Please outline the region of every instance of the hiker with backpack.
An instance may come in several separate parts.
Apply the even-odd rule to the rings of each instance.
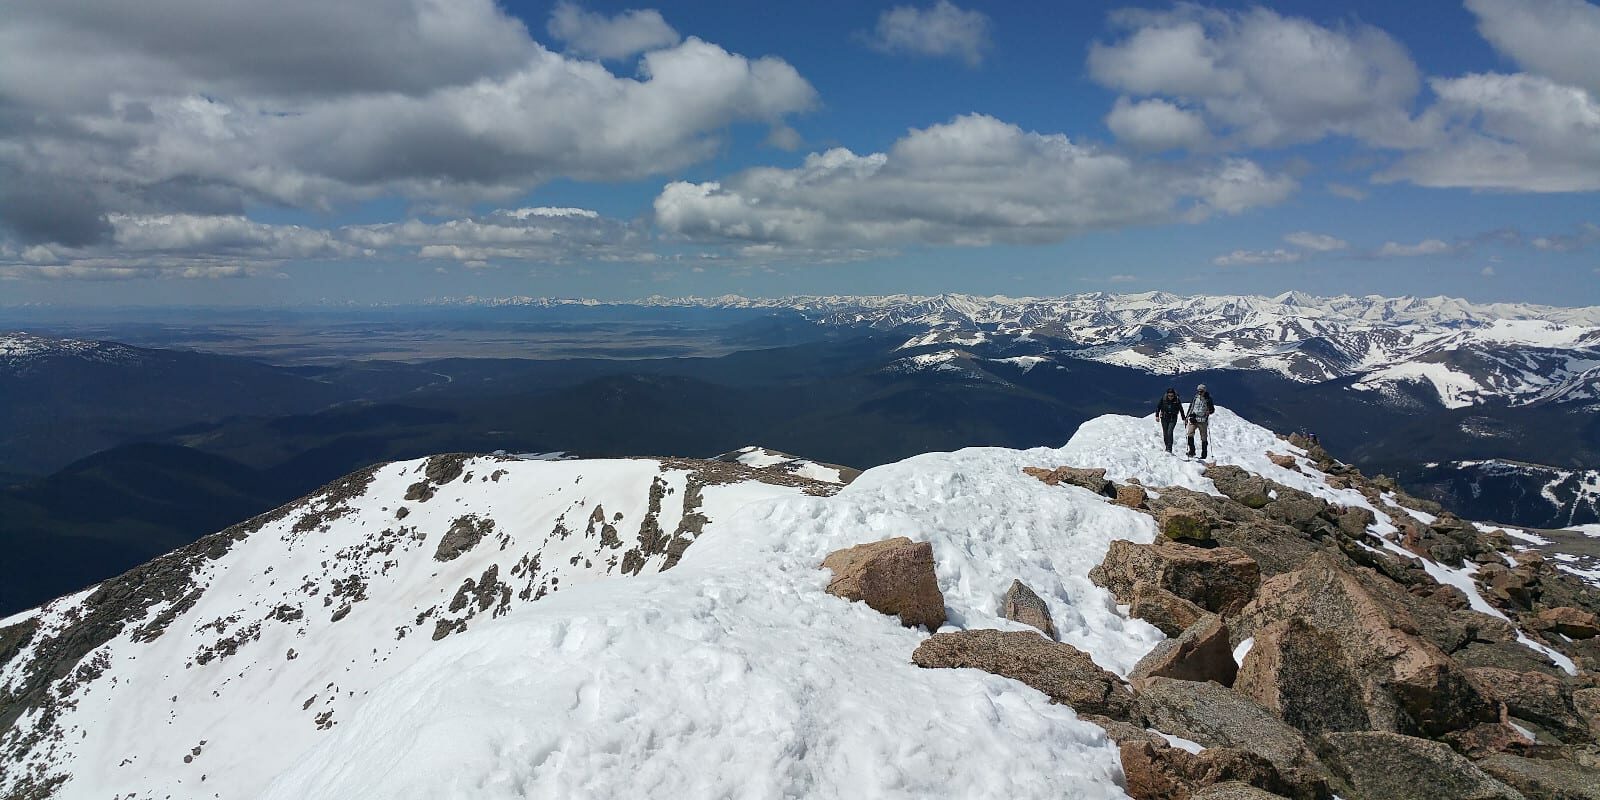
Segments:
[[[1173,445],[1175,425],[1182,414],[1182,403],[1175,389],[1169,387],[1160,399],[1156,408],[1156,414],[1159,426],[1162,432],[1163,441],[1166,452],[1171,453]]]
[[[1201,442],[1200,459],[1208,458],[1208,447],[1209,443],[1208,428],[1209,418],[1215,410],[1211,397],[1205,385],[1201,383],[1197,388],[1195,396],[1188,408],[1185,416],[1188,421],[1187,434],[1188,456],[1192,458],[1195,454],[1195,436],[1198,432]]]

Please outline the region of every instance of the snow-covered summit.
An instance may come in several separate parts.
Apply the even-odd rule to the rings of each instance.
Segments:
[[[950,627],[1032,630],[1002,617],[1001,594],[1020,578],[1047,603],[1061,640],[1086,652],[1102,667],[1123,675],[1164,636],[1088,579],[1114,540],[1153,541],[1153,517],[1076,486],[1049,486],[1023,473],[1024,466],[1103,467],[1112,479],[1217,493],[1202,464],[1163,453],[1153,419],[1111,416],[1090,421],[1062,448],[978,448],[926,454],[864,472],[843,488],[779,468],[791,460],[753,447],[714,462],[641,459],[546,461],[456,455],[382,465],[113,580],[0,623],[0,749],[0,795],[44,787],[52,797],[164,796],[233,798],[792,797],[1122,797],[1118,752],[1100,729],[1020,683],[972,670],[917,669],[909,656],[926,634],[824,592],[830,576],[817,565],[832,550],[900,535],[931,543]],[[1211,423],[1215,458],[1339,504],[1371,506],[1357,490],[1333,488],[1297,448],[1222,408]],[[1376,508],[1376,533],[1396,531]]]
[[[32,364],[44,359],[66,357],[76,358],[107,363],[137,363],[140,357],[138,349],[110,342],[51,337],[19,331],[0,332],[0,371],[24,371]]]

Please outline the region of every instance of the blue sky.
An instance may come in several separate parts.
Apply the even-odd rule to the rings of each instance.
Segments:
[[[1600,303],[1600,6],[1584,0],[1233,4],[955,3],[510,3],[481,0],[293,0],[272,4],[23,0],[0,21],[0,303],[273,304],[416,301],[435,296],[548,295],[628,299],[654,294],[941,293],[1033,295],[1161,289],[1183,293],[1437,294],[1570,305]]]

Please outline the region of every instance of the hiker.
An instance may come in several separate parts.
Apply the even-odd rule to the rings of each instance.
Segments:
[[[1182,403],[1175,388],[1169,387],[1160,399],[1156,408],[1156,414],[1162,433],[1166,452],[1171,453],[1173,445],[1175,425],[1182,414]]]
[[[1189,406],[1185,416],[1188,421],[1187,432],[1188,457],[1195,457],[1195,434],[1199,433],[1201,444],[1200,459],[1208,458],[1208,446],[1209,442],[1208,431],[1209,416],[1214,412],[1214,405],[1205,384],[1200,384],[1197,388],[1195,397]]]

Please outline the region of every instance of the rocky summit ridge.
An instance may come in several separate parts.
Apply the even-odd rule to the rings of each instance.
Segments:
[[[165,797],[881,796],[1151,798],[1600,798],[1600,595],[1561,561],[1544,558],[1527,533],[1462,520],[1299,439],[1284,439],[1221,408],[1214,421],[1212,464],[1162,453],[1151,420],[1111,415],[1087,422],[1063,448],[934,452],[856,474],[752,447],[712,461],[657,459],[538,461],[456,454],[376,466],[86,590],[0,622],[0,798]]]

